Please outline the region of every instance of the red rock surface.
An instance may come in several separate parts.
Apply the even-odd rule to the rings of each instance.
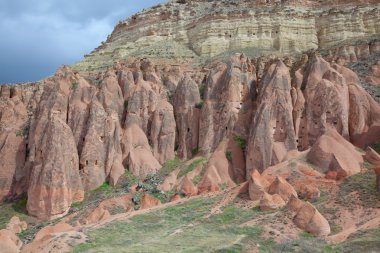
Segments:
[[[324,135],[320,136],[310,151],[307,156],[308,161],[318,166],[324,170],[323,172],[333,171],[337,173],[337,179],[341,179],[352,175],[360,172],[361,166],[363,159],[360,153],[356,150],[354,146],[337,133],[335,129],[332,128],[327,130],[327,131]]]
[[[147,209],[161,204],[161,202],[160,200],[153,197],[148,194],[144,194],[141,199],[141,202],[140,207],[143,211],[143,209]]]

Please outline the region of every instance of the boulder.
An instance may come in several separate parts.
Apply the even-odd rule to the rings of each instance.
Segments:
[[[280,177],[276,177],[276,178],[271,184],[268,188],[268,193],[272,195],[276,194],[280,195],[283,200],[287,203],[292,196],[293,196],[297,197],[297,193],[294,189],[284,178]]]
[[[285,201],[281,198],[281,196],[277,194],[271,195],[265,192],[264,193],[260,200],[260,209],[263,211],[268,211],[280,209],[286,205]]]
[[[258,200],[262,199],[261,198],[265,193],[269,185],[269,182],[263,177],[260,174],[257,170],[254,170],[251,175],[251,179],[249,181],[249,193],[250,199],[254,201]]]
[[[144,194],[141,199],[141,210],[150,208],[161,204],[161,202],[160,200],[153,197],[148,194]]]
[[[296,213],[300,210],[304,203],[302,200],[301,200],[296,196],[292,195],[289,200],[287,204],[287,210],[288,208],[291,212]]]
[[[38,240],[42,240],[44,237],[49,236],[52,234],[64,232],[66,232],[74,229],[72,226],[66,223],[58,223],[58,224],[46,226],[41,229],[35,236],[35,240],[38,241]]]
[[[367,147],[366,152],[364,157],[367,161],[376,166],[380,166],[380,155],[374,150],[370,147]]]
[[[311,233],[316,236],[325,236],[329,235],[331,231],[330,226],[328,222],[319,212],[313,205],[307,202],[302,204],[302,205],[297,212],[293,220],[296,225],[301,229]]]
[[[177,201],[182,199],[182,197],[178,194],[176,194],[172,196],[170,201],[172,202]]]
[[[335,171],[337,174],[337,180],[360,172],[361,168],[361,163],[363,163],[363,159],[361,155],[355,148],[351,143],[346,140],[333,128],[329,128],[326,133],[319,137],[311,149],[307,156],[307,160],[321,168],[326,174],[329,171]]]
[[[83,219],[82,218],[81,223],[86,225],[91,224],[93,224],[106,219],[110,217],[111,215],[107,209],[106,210],[103,206],[99,206],[96,208],[88,215]]]
[[[190,179],[188,175],[185,175],[181,181],[177,188],[177,192],[181,192],[185,194],[187,195],[185,196],[193,196],[197,195],[198,191],[197,187],[193,184],[192,180]]]
[[[15,233],[16,234],[20,233],[26,229],[27,229],[28,226],[26,222],[25,221],[21,221],[19,217],[15,216],[13,216],[10,220],[6,227],[6,229],[11,231]]]
[[[73,227],[65,223],[58,223],[58,224],[42,228],[36,235],[35,239],[30,243],[23,247],[21,253],[32,253],[39,252],[44,253],[55,252],[59,249],[59,252],[71,252],[73,245],[78,245],[85,242],[87,237],[81,232],[76,231]]]
[[[160,186],[160,190],[165,191],[163,192],[171,191],[177,182],[177,178],[178,174],[180,171],[179,169],[175,169],[174,171],[170,172],[168,176],[166,176],[163,182]]]
[[[320,196],[320,192],[318,188],[312,185],[301,185],[299,189],[299,197],[303,199],[307,200],[311,202],[314,202],[318,200]]]
[[[11,231],[6,229],[2,229],[1,231],[0,229],[0,246],[1,252],[8,253],[19,253],[21,248],[23,244],[21,240],[16,236],[14,232]]]

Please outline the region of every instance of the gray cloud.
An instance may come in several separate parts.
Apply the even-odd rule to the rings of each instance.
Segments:
[[[0,5],[0,32],[1,36],[0,43],[0,83],[12,83],[38,80],[54,73],[61,64],[71,64],[81,59],[83,55],[90,52],[104,40],[119,20],[124,19],[142,9],[160,3],[167,2],[163,0],[110,0],[106,1],[96,0],[9,0],[1,0]]]

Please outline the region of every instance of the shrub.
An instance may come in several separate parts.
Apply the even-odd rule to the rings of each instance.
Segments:
[[[225,154],[226,158],[230,161],[232,161],[232,152],[228,150],[228,151],[225,152]]]
[[[235,140],[242,150],[245,151],[246,149],[247,143],[246,139],[242,138],[244,137],[239,136],[235,136],[234,140]]]
[[[75,91],[78,87],[78,83],[76,82],[72,82],[71,85],[70,89]]]
[[[196,148],[193,148],[192,151],[192,155],[193,157],[198,154],[199,150],[197,146]]]

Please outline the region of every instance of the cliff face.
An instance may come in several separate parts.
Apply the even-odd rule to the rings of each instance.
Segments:
[[[153,58],[174,62],[190,62],[198,64],[212,59],[228,59],[231,52],[243,52],[250,56],[271,52],[283,54],[301,52],[313,49],[321,49],[333,47],[346,40],[378,36],[380,29],[380,18],[379,1],[361,1],[359,5],[356,1],[321,1],[291,1],[252,1],[236,0],[234,1],[174,1],[148,9],[118,24],[112,33],[102,45],[76,64],[74,68],[82,71],[86,70],[101,69],[112,65],[115,60],[125,59],[132,56]]]
[[[322,160],[323,172],[335,174],[336,179],[360,172],[360,159],[351,143],[362,148],[380,141],[380,106],[361,86],[365,77],[357,70],[358,74],[343,65],[358,63],[370,59],[375,63],[380,51],[380,42],[375,37],[379,35],[380,13],[373,2],[360,6],[353,6],[346,2],[337,9],[311,1],[291,1],[266,3],[247,1],[177,1],[149,9],[119,24],[106,42],[74,67],[62,67],[52,76],[38,83],[0,87],[0,200],[16,198],[23,194],[28,194],[28,210],[31,215],[46,219],[66,214],[73,202],[82,200],[85,192],[98,188],[105,182],[115,186],[126,169],[140,179],[157,172],[167,162],[177,156],[187,160],[198,154],[211,158],[204,172],[200,166],[193,174],[181,179],[181,187],[192,194],[222,189],[221,185],[232,186],[250,179],[253,174],[288,160],[295,153],[313,148],[312,160]],[[290,53],[286,56],[269,54],[251,58],[254,50]],[[325,147],[334,145],[347,147],[340,153]],[[358,161],[351,164],[345,161],[354,156]],[[378,69],[374,66],[372,79],[378,76]],[[226,61],[217,60],[219,56],[228,57]],[[200,177],[197,184],[193,181],[193,177]],[[301,54],[294,53],[317,49]],[[249,52],[244,54],[233,51]]]

